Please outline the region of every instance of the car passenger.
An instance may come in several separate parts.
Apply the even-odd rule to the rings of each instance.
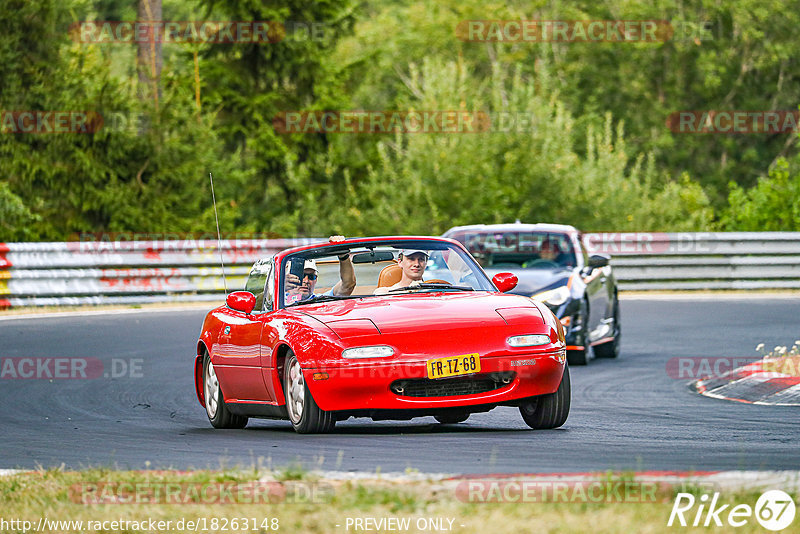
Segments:
[[[287,303],[291,303],[305,300],[315,297],[314,290],[318,276],[318,270],[314,259],[305,260],[302,281],[295,275],[290,273],[286,275],[285,290]],[[339,258],[339,269],[340,279],[335,286],[323,294],[330,296],[346,296],[351,295],[356,285],[356,280],[353,263],[348,253],[344,253]],[[339,235],[329,237],[329,242],[334,243],[344,241],[344,237]]]

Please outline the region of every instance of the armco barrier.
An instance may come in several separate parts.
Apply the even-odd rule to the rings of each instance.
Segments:
[[[699,290],[728,289],[747,290],[800,288],[800,232],[737,232],[731,233],[689,232],[683,233],[622,233],[586,234],[583,238],[589,252],[611,253],[613,269],[621,290]]]
[[[189,240],[170,241],[113,241],[50,243],[0,243],[0,308],[36,306],[192,301],[220,301],[224,288],[220,260],[221,249],[228,288],[242,289],[252,262],[286,248],[317,242],[321,239],[277,239],[225,240],[220,242],[220,249],[216,240]]]
[[[223,289],[220,251],[216,240],[178,240],[174,241],[144,241],[37,243],[0,243],[0,308],[51,305],[115,304],[153,302],[220,301]],[[800,232],[775,233],[620,233],[586,234],[584,240],[588,251],[611,254],[613,268],[621,290],[785,289],[800,289]],[[242,288],[251,264],[257,259],[267,257],[284,248],[318,242],[324,239],[259,239],[255,240],[223,240],[221,246],[229,290]]]

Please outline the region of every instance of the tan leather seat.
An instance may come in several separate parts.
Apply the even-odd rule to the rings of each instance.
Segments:
[[[400,281],[402,277],[402,270],[399,264],[393,264],[385,266],[379,274],[378,285],[377,287],[389,287],[394,285]],[[438,283],[451,284],[448,281],[440,279],[431,279],[422,283]]]
[[[381,270],[378,280],[378,287],[387,287],[392,286],[400,281],[402,277],[402,270],[399,264],[394,263],[389,265],[388,265]]]

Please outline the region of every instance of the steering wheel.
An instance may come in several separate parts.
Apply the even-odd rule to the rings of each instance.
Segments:
[[[542,258],[527,262],[522,265],[523,268],[540,267],[551,267],[555,268],[561,266],[556,262],[551,260],[541,259]]]
[[[443,284],[452,285],[452,283],[445,280],[439,279],[430,279],[432,280],[427,280],[422,282],[422,284],[432,284],[436,283]]]

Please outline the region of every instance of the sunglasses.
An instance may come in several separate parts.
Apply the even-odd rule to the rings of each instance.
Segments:
[[[304,273],[303,276],[303,278],[307,278],[312,281],[317,279],[318,276],[317,273]]]

